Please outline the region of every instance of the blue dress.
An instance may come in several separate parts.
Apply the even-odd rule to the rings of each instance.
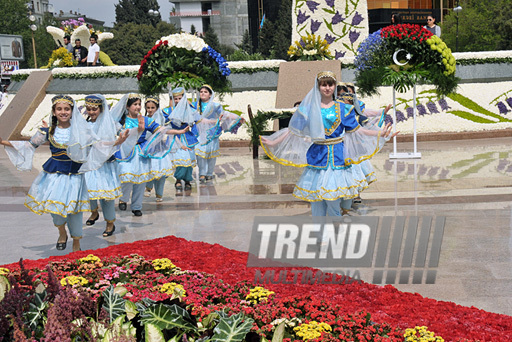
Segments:
[[[307,151],[306,156],[307,164],[301,177],[296,185],[293,194],[296,198],[310,202],[315,202],[325,200],[336,200],[340,198],[352,198],[357,196],[357,194],[368,187],[368,183],[364,173],[361,167],[354,167],[345,165],[343,138],[345,133],[357,130],[359,125],[354,115],[350,114],[342,103],[336,102],[329,108],[321,108],[323,122],[325,129],[325,141],[321,143],[313,143]]]
[[[86,172],[85,177],[90,199],[91,200],[113,200],[122,196],[121,188],[121,184],[118,173],[118,166],[116,162],[116,158],[113,156],[104,163],[99,169]],[[97,122],[89,122],[92,128]]]
[[[175,147],[170,154],[171,161],[174,167],[193,167],[196,165],[196,161],[194,149],[195,149],[199,142],[198,139],[198,135],[197,126],[193,125],[189,131],[183,134],[177,135],[173,138],[178,141],[174,143]],[[169,116],[172,111],[173,110],[169,107],[163,109],[163,114],[166,121],[165,124],[169,126],[173,129],[181,130],[187,127],[187,124],[183,124],[179,126],[173,123],[169,120]],[[190,148],[190,150],[185,150],[179,147],[181,145]]]
[[[37,144],[33,144],[34,138],[30,140],[35,148],[45,141],[50,141],[50,149],[52,156],[43,164],[43,170],[34,181],[27,195],[25,202],[25,206],[35,213],[40,215],[44,213],[50,213],[65,217],[71,214],[75,214],[90,210],[89,197],[84,175],[78,172],[82,164],[72,161],[67,154],[66,149],[66,144],[70,138],[70,128],[64,129],[56,127],[53,137],[49,136],[49,128],[40,128],[37,133],[44,136],[43,140],[39,139]]]
[[[137,143],[131,153],[126,158],[122,158],[120,151],[116,152],[115,156],[119,164],[119,177],[122,183],[132,183],[139,184],[143,183],[166,176],[172,173],[172,167],[155,169],[155,163],[152,164],[151,160],[142,152],[147,142],[146,136],[148,131],[154,134],[160,127],[155,121],[148,117],[144,117],[144,121],[145,125],[143,130],[138,139]],[[134,118],[126,117],[124,128],[129,129],[138,127],[138,119]]]

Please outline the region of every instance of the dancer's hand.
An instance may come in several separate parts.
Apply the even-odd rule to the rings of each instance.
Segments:
[[[384,113],[385,114],[387,114],[390,109],[392,108],[392,104],[387,104],[389,105],[385,108]]]
[[[391,123],[387,123],[382,130],[382,136],[387,139],[390,139],[398,135],[399,131],[396,132],[391,134],[392,128]]]
[[[126,141],[126,138],[127,140],[129,134],[129,130],[123,130],[119,135],[115,143],[115,146],[119,145]]]
[[[181,148],[184,150],[189,151],[192,149],[184,145],[181,146]]]
[[[144,131],[145,127],[145,125],[144,116],[143,116],[139,114],[138,115],[138,132],[140,132]]]
[[[42,127],[44,128],[48,128],[49,127],[47,122],[44,120],[42,120]]]

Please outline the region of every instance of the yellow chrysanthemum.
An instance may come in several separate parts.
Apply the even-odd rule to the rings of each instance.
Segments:
[[[82,285],[80,286],[87,285],[88,283],[87,279],[84,278],[79,276],[68,276],[64,278],[62,278],[60,282],[62,286],[71,285],[71,286],[78,285]]]
[[[439,336],[435,336],[435,333],[428,330],[427,326],[417,326],[414,328],[409,328],[405,330],[404,335],[405,341],[410,342],[444,342],[443,338]]]
[[[170,283],[166,283],[160,286],[159,290],[161,293],[165,293],[170,295],[174,294],[180,297],[185,297],[186,295],[186,291],[182,285],[172,282]]]
[[[159,271],[160,270],[170,270],[177,267],[167,258],[164,258],[160,259],[154,259],[152,262],[152,264],[155,270]]]
[[[274,292],[259,286],[250,289],[250,293],[246,296],[246,300],[250,301],[251,303],[256,304],[262,301],[266,301],[270,295],[274,294]]]
[[[9,269],[0,267],[0,275],[6,275],[10,273],[10,270]]]
[[[89,254],[89,255],[83,258],[78,259],[79,263],[89,263],[93,264],[93,263],[101,261],[102,260],[98,257],[92,254]]]
[[[310,321],[312,322],[302,324],[299,326],[294,328],[295,334],[303,340],[306,341],[314,339],[321,337],[322,332],[329,332],[333,330],[330,325],[326,323],[322,322]]]

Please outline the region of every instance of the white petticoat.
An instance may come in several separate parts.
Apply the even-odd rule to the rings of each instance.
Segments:
[[[24,205],[33,212],[40,215],[44,213],[50,213],[59,215],[65,217],[70,214],[75,214],[90,210],[89,198],[84,175],[80,174],[67,175],[59,173],[49,173],[42,171],[34,181],[28,193]]]
[[[351,167],[344,169],[333,169],[330,167],[327,169],[318,169],[306,167],[301,177],[295,187],[293,194],[295,197],[308,202],[315,202],[323,200],[335,200],[341,198],[354,198],[362,191],[368,187],[368,183],[364,173],[361,167]]]
[[[97,200],[101,199],[108,200],[113,200],[122,196],[121,187],[121,182],[118,175],[118,167],[117,162],[106,162],[98,169],[84,173],[90,200]]]

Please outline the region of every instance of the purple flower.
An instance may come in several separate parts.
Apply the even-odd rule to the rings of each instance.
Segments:
[[[438,102],[442,110],[445,111],[451,108],[452,107],[449,107],[446,100],[444,99],[440,99]]]
[[[304,48],[306,45],[305,41],[301,38],[301,40],[299,42],[302,48]]]
[[[297,23],[299,24],[303,24],[306,20],[310,18],[310,16],[307,16],[305,12],[301,12],[300,9],[297,17]]]
[[[384,122],[387,126],[387,124],[392,124],[393,122],[393,120],[391,116],[390,115],[386,115],[385,120],[384,118]]]
[[[397,122],[405,121],[406,119],[406,118],[402,112],[400,111],[396,111],[396,118]]]
[[[420,165],[418,172],[418,175],[425,175],[427,172],[428,168],[424,165]]]
[[[427,175],[431,177],[435,175],[436,175],[439,170],[439,167],[433,167],[428,171]]]
[[[449,170],[447,169],[443,169],[439,175],[438,179],[447,179],[447,174],[448,176]]]
[[[311,12],[313,12],[314,14],[314,11],[318,8],[316,7],[320,4],[314,1],[308,0],[306,3]]]
[[[510,112],[510,111],[503,102],[499,101],[501,102],[498,102],[497,104],[500,114],[506,114],[506,113]]]
[[[319,21],[313,20],[312,18],[311,23],[311,33],[314,34],[319,28],[321,24],[321,22]]]
[[[335,51],[335,59],[343,58],[345,56],[346,52],[340,52],[336,50]]]
[[[364,19],[356,10],[356,13],[352,19],[352,25],[355,25],[353,26],[360,24]]]
[[[422,116],[427,114],[427,112],[425,106],[423,104],[419,104],[417,107],[418,113],[419,115],[423,115]]]
[[[392,162],[388,159],[385,160],[384,169],[387,171],[391,171],[393,167],[394,163]],[[386,118],[385,121],[387,118],[386,116]]]
[[[396,165],[397,172],[401,172],[405,171],[405,163],[401,161],[399,162],[397,162],[397,167]]]
[[[345,19],[341,15],[337,10],[336,13],[332,18],[332,24],[334,25],[339,23]]]
[[[431,101],[426,104],[427,106],[427,107],[432,114],[437,113],[439,113],[438,109],[435,103]]]
[[[408,107],[406,108],[407,116],[408,117],[410,118],[413,117],[414,113],[413,115],[413,109],[412,107]]]
[[[335,40],[335,37],[332,36],[328,34],[326,34],[324,39],[325,39],[328,44],[332,44]]]
[[[510,97],[506,99],[507,104],[512,108],[512,97],[511,99]]]
[[[349,35],[349,39],[352,45],[353,44],[356,42],[360,35],[360,33],[356,31],[350,31]]]
[[[326,2],[327,6],[331,7],[335,7],[334,6],[335,1],[333,0],[326,0]]]

